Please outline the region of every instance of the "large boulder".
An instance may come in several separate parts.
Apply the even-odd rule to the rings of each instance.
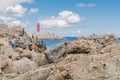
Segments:
[[[1,60],[0,58],[0,73],[2,73],[2,70],[1,69],[5,68],[8,64],[7,60]]]
[[[17,48],[15,49],[9,49],[5,51],[5,55],[6,55],[13,60],[20,60],[22,57],[31,58],[32,51],[26,50],[28,49],[24,50],[21,48]]]
[[[38,65],[38,66],[42,66],[48,64],[49,64],[49,63],[45,55],[46,54],[33,52],[31,56],[31,60],[36,62]]]
[[[66,56],[66,45],[65,44],[61,44],[53,48],[48,49],[43,52],[46,56],[49,62],[51,63],[60,61],[60,59]]]
[[[22,50],[24,51],[20,53],[20,56],[23,57],[31,58],[32,52],[28,50]]]
[[[59,69],[55,69],[57,68],[53,65],[49,65],[49,66],[40,67],[34,70],[31,70],[23,74],[22,74],[15,78],[10,79],[13,80],[66,80],[64,78],[67,74],[67,72],[66,71],[62,71],[62,73]]]
[[[47,80],[48,75],[49,77],[49,73],[50,73],[52,68],[51,67],[47,67],[43,68],[45,67],[40,67],[40,68],[33,70],[31,70],[23,74],[22,74],[19,76],[15,78],[11,79],[12,80]]]
[[[67,53],[70,54],[82,54],[80,53],[84,54],[88,54],[91,50],[91,41],[85,40],[76,40],[78,41],[73,41],[68,43],[67,46]]]
[[[118,41],[115,35],[113,34],[107,34],[100,36],[99,36],[95,34],[91,35],[89,38],[89,40],[92,40],[96,43],[103,44],[101,45],[106,46],[110,44],[118,42]]]
[[[39,80],[37,79],[42,80],[119,80],[120,72],[119,70],[120,66],[119,64],[120,60],[120,55],[119,53],[113,54],[109,53],[109,54],[92,55],[86,56],[80,56],[82,54],[77,54],[77,56],[75,56],[71,57],[75,59],[75,60],[71,62],[65,62],[64,60],[61,62],[56,64],[46,65],[48,66],[43,66],[37,69],[33,70],[31,70],[25,73],[20,75],[17,77],[11,80]],[[68,59],[68,55],[66,58]],[[69,59],[71,59],[70,56]],[[78,57],[79,56],[79,59]]]
[[[67,42],[46,50],[42,50],[38,49],[41,48],[41,44],[38,45],[40,46],[36,46],[36,42],[37,41],[33,40],[30,42],[34,43],[36,48],[35,49],[36,52],[27,50],[23,50],[22,48],[11,49],[13,48],[9,47],[4,51],[4,54],[1,54],[1,58],[0,62],[1,68],[1,72],[5,74],[0,74],[0,80],[2,79],[3,80],[120,80],[120,43],[116,38],[115,36],[111,34],[107,34],[102,36],[100,36],[93,34],[95,35],[93,35],[89,37],[79,37],[78,40]],[[8,46],[5,47],[4,44],[1,44],[2,48],[5,48]]]
[[[28,71],[29,70],[37,68],[37,64],[33,61],[32,61],[27,58],[23,57],[23,58],[17,61],[13,61],[13,63],[12,63],[15,68],[16,68],[18,74],[19,73],[24,73]]]

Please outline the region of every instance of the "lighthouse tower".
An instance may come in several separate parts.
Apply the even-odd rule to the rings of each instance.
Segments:
[[[37,26],[37,32],[40,32],[40,23],[38,21]]]

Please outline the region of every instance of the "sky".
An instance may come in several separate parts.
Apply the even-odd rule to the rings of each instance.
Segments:
[[[117,35],[118,36],[120,36],[120,8],[120,0],[0,0],[0,23],[8,24],[10,26],[14,26],[19,25],[26,28],[24,29],[28,32],[35,32],[37,31],[36,28],[37,23],[40,22],[41,29],[40,32],[50,32],[58,34],[64,36],[80,36],[85,35],[83,36],[88,36],[92,34],[96,34],[101,35],[107,33],[113,33]]]

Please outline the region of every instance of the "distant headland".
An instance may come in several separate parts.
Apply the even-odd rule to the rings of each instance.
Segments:
[[[54,33],[48,32],[28,32],[27,34],[31,37],[37,38],[36,37],[40,39],[65,39],[65,38],[61,36]]]

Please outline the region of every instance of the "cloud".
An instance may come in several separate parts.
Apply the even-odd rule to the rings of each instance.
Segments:
[[[5,22],[14,20],[14,18],[4,16],[0,16],[0,20]]]
[[[17,20],[13,21],[9,24],[12,25],[17,25],[15,26],[21,25],[21,21]]]
[[[27,8],[24,8],[20,5],[14,5],[16,6],[11,6],[7,7],[6,12],[6,14],[17,17],[23,17],[24,13],[26,12]]]
[[[75,31],[78,33],[81,33],[81,31],[79,30]]]
[[[34,13],[38,13],[39,12],[38,8],[33,8],[29,10],[30,15],[31,14]]]
[[[68,27],[72,25],[73,24],[75,24],[82,20],[80,16],[77,14],[71,11],[66,11],[68,10],[64,11],[63,11],[58,14],[58,16],[54,16],[47,18],[46,18],[42,20],[40,20],[40,23],[45,26],[50,28],[55,27]]]
[[[23,23],[19,20],[17,19],[20,17],[24,17],[24,16],[28,9],[22,6],[22,3],[31,3],[35,0],[0,0],[0,22],[5,23],[9,25],[13,25],[11,26],[15,25],[19,25],[22,24],[20,25],[25,24]]]
[[[29,23],[28,21],[24,22],[23,22],[19,20],[14,20],[10,22],[8,22],[9,27],[10,26],[17,26],[26,27],[30,24]]]
[[[95,7],[97,5],[93,3],[84,4],[86,3],[81,3],[76,5],[76,6],[80,8],[87,7]]]
[[[81,32],[81,30],[76,30],[71,32],[73,33],[71,34],[80,34]]]
[[[6,7],[17,5],[23,3],[30,3],[34,1],[32,0],[0,0],[0,11],[4,11],[8,8]]]

